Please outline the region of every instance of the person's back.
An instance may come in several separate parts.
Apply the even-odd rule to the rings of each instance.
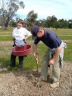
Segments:
[[[61,42],[62,42],[59,37],[55,34],[55,32],[48,30],[44,30],[44,34],[41,38],[37,37],[34,42],[35,44],[39,44],[38,43],[40,40],[46,45],[50,48],[53,49],[54,48],[58,48],[56,47],[60,46]]]
[[[48,48],[45,53],[42,60],[41,73],[41,80],[43,81],[47,81],[48,69],[48,65],[52,65],[53,67],[52,69],[52,73],[53,77],[52,75],[53,82],[54,83],[50,85],[50,87],[54,87],[52,88],[57,87],[59,86],[60,72],[60,62],[59,64],[60,58],[60,53],[62,52],[63,54],[64,48],[62,45],[63,43],[61,39],[57,36],[55,32],[48,30],[39,29],[41,28],[38,26],[33,26],[31,32],[32,30],[32,34],[35,39],[34,40],[34,44],[33,49],[34,53],[34,57],[36,60],[38,56],[37,55],[37,44],[40,42],[38,41],[42,41],[44,44],[48,46]]]

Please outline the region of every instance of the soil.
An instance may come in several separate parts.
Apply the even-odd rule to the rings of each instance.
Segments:
[[[8,41],[4,42],[6,41],[2,41],[0,42],[0,46],[2,46],[13,45],[13,41]],[[69,42],[72,42],[72,40],[62,40],[67,43]],[[32,44],[34,42],[30,40],[31,41],[27,41],[27,43]],[[42,43],[41,41],[40,43]]]
[[[49,77],[47,82],[42,82],[40,79],[40,73],[41,75],[40,71],[41,73],[40,68],[37,75],[36,69],[32,70],[20,70],[20,69],[17,71],[6,71],[8,70],[1,65],[0,66],[0,96],[72,96],[72,63],[70,62],[64,62],[64,67],[65,68],[61,69],[60,86],[61,87],[55,88],[54,89],[49,87],[51,83],[51,79]]]
[[[3,66],[0,64],[0,96],[72,96],[72,62],[64,62],[64,66],[63,69],[61,69],[60,85],[58,88],[50,88],[51,80],[49,77],[47,82],[42,82],[40,79],[40,73],[41,75],[40,71],[41,73],[40,68],[38,74],[37,75],[36,69],[30,70],[20,70],[20,69],[17,71],[7,71],[7,69]],[[0,46],[14,45],[12,44],[14,43],[10,41],[6,42],[8,41],[4,42],[6,41],[2,42],[4,41],[0,42]],[[68,41],[71,42],[72,42],[72,41]],[[68,42],[67,40],[66,42]],[[29,43],[31,43],[30,41]]]

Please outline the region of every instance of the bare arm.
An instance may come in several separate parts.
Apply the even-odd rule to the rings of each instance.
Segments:
[[[59,55],[61,51],[62,47],[60,46],[59,46],[56,51],[56,52],[53,57],[49,62],[49,64],[54,64],[55,61]]]
[[[25,33],[26,32],[25,40],[29,38],[32,34],[26,29],[24,28]]]
[[[63,47],[59,46],[56,51],[56,52],[53,57],[54,60],[56,60],[56,59],[59,55],[61,51],[62,48]]]

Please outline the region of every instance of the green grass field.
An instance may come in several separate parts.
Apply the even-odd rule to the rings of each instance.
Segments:
[[[11,50],[12,46],[11,45],[7,45],[7,47],[5,44],[4,46],[0,46],[0,64],[7,68],[9,66],[10,62],[10,58]],[[59,29],[55,30],[57,29],[53,29],[51,30],[55,31],[62,40],[72,40],[72,29]],[[36,63],[33,57],[33,54],[31,54],[25,58],[24,63],[24,69],[31,69],[36,68]],[[2,42],[3,41],[7,42],[8,41],[12,41],[12,39],[11,34],[12,30],[0,30],[0,41]],[[67,49],[65,49],[64,57],[64,61],[71,62],[72,62],[72,42],[68,42],[67,45]],[[45,51],[46,51],[47,47],[43,44],[38,44],[38,48],[39,60],[39,66],[41,66],[41,61]],[[17,62],[16,68],[13,70],[17,70],[18,62],[18,56],[17,59],[16,63]],[[29,40],[30,41],[31,40],[32,41],[31,37]]]
[[[63,40],[72,40],[72,29],[57,29],[57,30],[54,28],[50,29],[52,30]],[[0,28],[0,41],[11,41],[12,39],[12,35],[11,37],[12,32],[12,28],[11,30],[1,30]],[[29,40],[32,40],[30,37]],[[47,29],[49,28],[44,28]]]

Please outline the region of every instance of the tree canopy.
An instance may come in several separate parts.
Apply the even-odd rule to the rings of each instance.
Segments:
[[[10,20],[14,18],[13,17],[17,14],[15,14],[20,7],[23,8],[25,7],[24,2],[17,0],[2,0],[2,3],[0,0],[1,4],[0,13],[1,23],[3,27],[4,25],[6,29],[7,28]]]
[[[6,28],[9,26],[7,25],[16,26],[16,22],[20,19],[22,19],[20,18],[22,17],[18,18],[16,13],[19,8],[24,8],[25,6],[24,2],[20,0],[21,1],[17,0],[0,0],[1,7],[0,10],[0,26],[4,26]],[[72,19],[68,20],[64,20],[63,18],[58,20],[56,16],[55,15],[51,16],[47,16],[47,18],[42,20],[43,19],[37,20],[38,16],[38,14],[33,11],[35,10],[31,10],[27,15],[27,17],[28,18],[24,19],[24,26],[30,27],[34,25],[36,25],[49,28],[49,27],[58,28],[72,28]],[[16,20],[13,19],[13,17],[15,17],[16,15]]]

